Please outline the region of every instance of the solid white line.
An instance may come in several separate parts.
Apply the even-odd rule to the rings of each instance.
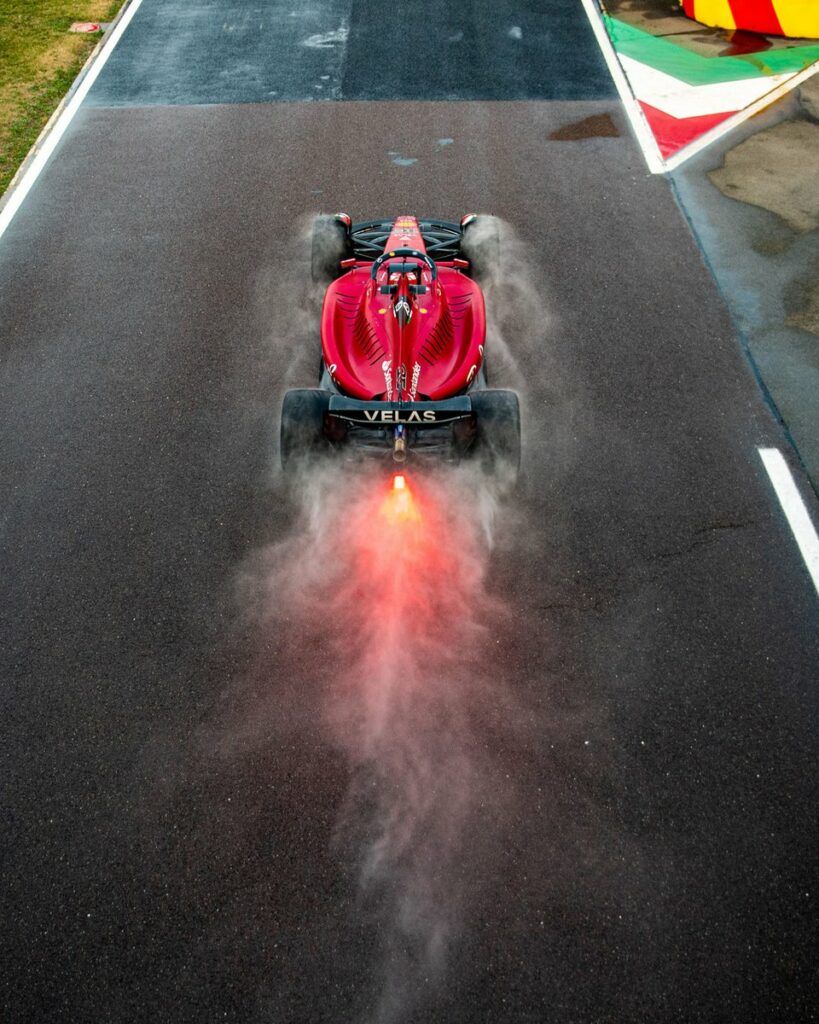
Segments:
[[[601,50],[628,116],[651,173],[662,173],[665,168],[658,146],[642,111],[633,94],[602,20],[595,0],[581,0]]]
[[[73,118],[141,4],[143,0],[132,0],[106,40],[98,56],[93,62],[75,92],[50,131],[49,131],[21,179],[17,182],[0,213],[0,236],[1,238],[51,156]]]
[[[818,594],[819,592],[819,539],[807,509],[781,451],[775,448],[758,448],[759,454],[770,479]]]

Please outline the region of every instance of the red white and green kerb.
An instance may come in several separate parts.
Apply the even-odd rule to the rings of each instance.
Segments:
[[[622,95],[626,103],[629,99],[650,131],[642,131],[632,110],[632,119],[652,171],[670,170],[819,69],[819,41],[812,41],[735,56],[704,56],[666,38],[652,35],[605,13],[599,14],[620,67],[612,70],[623,94],[623,78],[630,96]],[[647,151],[653,143],[656,152]],[[597,36],[603,46],[602,32]]]

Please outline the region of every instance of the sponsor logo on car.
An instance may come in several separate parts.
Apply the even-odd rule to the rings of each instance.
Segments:
[[[386,360],[382,362],[382,370],[384,374],[386,389],[386,396],[388,401],[392,401],[393,393],[392,377],[391,372],[392,360]]]
[[[375,423],[375,422],[400,424],[409,423],[434,422],[437,416],[434,409],[420,411],[416,410],[364,410],[363,414],[366,422]]]
[[[424,402],[416,404],[414,408],[400,406],[386,407],[386,403],[375,403],[376,408],[369,408],[362,402],[354,401],[348,405],[342,397],[332,399],[329,411],[331,416],[365,425],[377,426],[388,425],[412,425],[425,426],[450,423],[456,420],[467,418],[472,415],[471,407],[467,402],[445,403],[439,406]]]
[[[409,397],[410,401],[415,401],[416,397],[421,370],[421,365],[417,362],[414,363],[409,392]]]

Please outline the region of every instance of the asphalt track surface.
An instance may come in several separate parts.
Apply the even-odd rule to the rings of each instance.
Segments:
[[[318,209],[369,213],[493,211],[513,225],[531,257],[538,325],[517,323],[526,393],[526,485],[492,565],[492,585],[513,610],[513,625],[500,636],[500,670],[527,710],[524,726],[498,739],[497,759],[518,793],[489,848],[460,865],[476,896],[440,979],[421,979],[402,1019],[414,1021],[801,1021],[813,1012],[811,925],[815,894],[816,606],[811,584],[757,457],[756,445],[788,446],[748,367],[720,297],[664,180],[647,176],[579,6],[463,4],[446,18],[457,50],[455,75],[428,13],[436,4],[331,4],[304,12],[310,35],[348,27],[347,41],[309,55],[275,17],[254,50],[250,12],[236,5],[146,2],[0,244],[2,523],[3,1020],[13,1021],[366,1021],[378,984],[377,927],[332,836],[348,785],[346,764],[311,713],[308,681],[275,674],[279,643],[236,612],[236,573],[291,526],[287,505],[269,470],[284,368],[273,337],[299,218]],[[266,740],[245,746],[231,731],[236,693],[251,708],[258,697]],[[558,142],[552,132],[607,113],[620,134]],[[429,94],[383,67],[409,48]],[[339,102],[303,102],[324,74],[337,78]],[[511,46],[518,25],[526,49],[518,67]],[[240,47],[226,27],[246,19]]]

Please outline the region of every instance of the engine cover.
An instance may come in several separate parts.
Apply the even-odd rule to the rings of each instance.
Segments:
[[[466,265],[455,261],[439,262],[434,269],[412,256],[388,256],[372,278],[373,262],[359,261],[328,287],[325,297],[320,325],[324,362],[339,391],[354,398],[410,402],[441,399],[464,393],[479,372],[483,361],[486,327],[484,299],[480,287],[463,272]],[[384,252],[411,249],[423,254],[426,249],[415,217],[398,217]]]

